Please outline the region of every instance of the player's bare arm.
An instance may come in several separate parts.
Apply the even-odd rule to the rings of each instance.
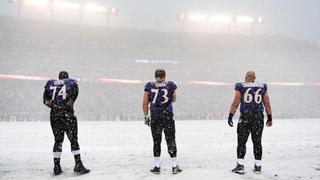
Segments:
[[[78,85],[75,85],[75,86],[70,94],[70,98],[67,102],[66,105],[71,108],[73,109],[74,104],[78,96],[79,90]]]
[[[148,116],[148,103],[149,105],[148,97],[148,93],[146,92],[144,92],[143,101],[143,105],[142,106],[144,115],[147,116]]]
[[[75,100],[71,99],[65,104],[68,106],[72,108],[73,108],[73,107]]]
[[[176,102],[177,94],[176,96],[176,91],[174,91],[173,96],[173,100],[171,101]]]
[[[266,94],[263,97],[263,104],[264,104],[268,119],[266,123],[267,128],[268,127],[271,127],[272,125],[272,110],[270,100],[268,93],[264,93]]]
[[[149,116],[148,115],[148,111],[149,107],[148,106],[149,102],[148,97],[148,92],[144,92],[143,101],[142,105],[144,116],[144,121],[145,125],[150,126],[151,120]]]
[[[45,90],[43,94],[43,103],[50,108],[52,108],[52,100],[50,98],[50,96],[49,96],[47,91]]]
[[[235,91],[234,99],[231,105],[230,110],[229,116],[228,118],[228,122],[229,126],[233,127],[233,122],[232,120],[233,116],[236,112],[239,106],[241,99],[241,93],[239,91]]]
[[[270,102],[270,99],[268,93],[265,93],[264,97],[263,95],[263,103],[265,107],[266,111],[266,112],[268,115],[272,114],[272,110]]]
[[[239,106],[241,98],[241,93],[239,91],[235,91],[234,99],[231,105],[230,109],[230,113],[235,114]]]

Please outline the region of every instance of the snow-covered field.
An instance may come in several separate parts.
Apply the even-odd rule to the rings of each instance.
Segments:
[[[175,175],[170,174],[170,163],[165,142],[163,139],[162,164],[162,175],[153,175],[148,171],[152,166],[152,141],[150,131],[142,122],[95,122],[79,121],[79,138],[83,160],[86,166],[92,170],[90,174],[77,177],[76,179],[109,179],[117,180],[170,179],[199,180],[228,179],[320,179],[320,171],[316,169],[320,167],[320,119],[282,120],[274,119],[274,127],[264,129],[263,144],[264,149],[263,160],[263,172],[259,175],[252,173],[253,160],[252,143],[248,141],[246,161],[246,175],[243,176],[231,173],[230,169],[235,166],[236,152],[236,128],[230,128],[225,121],[176,121],[177,135],[178,155],[180,167],[184,170],[181,174]],[[52,154],[53,136],[48,122],[1,122],[0,127],[0,179],[75,179],[75,175],[73,173],[73,158],[70,150],[70,145],[66,137],[63,149],[62,162],[61,162],[64,174],[58,177],[52,176]]]

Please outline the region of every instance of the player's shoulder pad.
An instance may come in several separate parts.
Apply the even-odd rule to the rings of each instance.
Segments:
[[[55,79],[51,79],[49,80],[48,80],[44,88],[46,88],[46,89],[50,87],[50,86],[54,84]]]
[[[144,91],[146,91],[146,92],[150,90],[152,88],[153,84],[153,82],[147,82],[145,85]]]
[[[174,89],[178,88],[177,87],[176,83],[172,81],[167,81],[167,85],[168,87],[172,87]]]
[[[78,84],[78,81],[74,79],[69,79],[72,84]]]
[[[147,87],[150,87],[154,85],[154,82],[148,82],[144,85]]]
[[[65,82],[65,84],[72,85],[77,85],[77,80],[73,79],[66,79]]]
[[[267,83],[262,83],[263,85],[263,87],[266,91],[268,88],[267,87]]]
[[[236,91],[240,91],[243,87],[243,83],[239,82],[235,84],[235,89]]]
[[[265,88],[267,86],[266,83],[261,82],[257,82],[253,84],[258,87]]]

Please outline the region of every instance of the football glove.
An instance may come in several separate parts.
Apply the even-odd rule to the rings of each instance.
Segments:
[[[228,123],[230,127],[233,127],[233,120],[232,119],[234,114],[230,113],[229,112]]]
[[[152,125],[151,124],[151,120],[149,116],[145,116],[144,119],[144,124],[148,126]]]
[[[269,118],[267,118],[266,125],[267,127],[271,127],[272,125],[272,115],[271,114],[266,116]]]
[[[48,101],[50,100],[46,100],[45,99],[44,104],[50,108],[52,108],[52,100]]]

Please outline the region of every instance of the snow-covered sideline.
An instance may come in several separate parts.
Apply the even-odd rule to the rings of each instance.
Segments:
[[[142,122],[112,122],[108,121],[96,122],[79,121],[79,140],[84,164],[92,170],[90,174],[78,177],[75,179],[111,179],[116,180],[171,179],[196,180],[228,179],[232,180],[243,179],[320,179],[320,171],[315,169],[320,168],[320,119],[279,120],[275,119],[273,128],[264,128],[263,145],[264,149],[262,174],[257,175],[252,172],[253,160],[252,144],[249,139],[247,148],[246,165],[246,175],[242,176],[231,173],[230,169],[235,166],[236,152],[236,128],[228,127],[226,121],[176,121],[177,133],[178,156],[180,167],[184,170],[181,174],[175,175],[170,174],[170,163],[164,139],[163,140],[162,163],[162,175],[153,175],[148,171],[152,166],[152,141],[150,131]],[[63,149],[62,164],[64,174],[58,177],[52,177],[52,153],[53,137],[49,122],[0,122],[0,179],[74,179],[73,168],[73,159],[70,150],[70,145],[66,137]]]

